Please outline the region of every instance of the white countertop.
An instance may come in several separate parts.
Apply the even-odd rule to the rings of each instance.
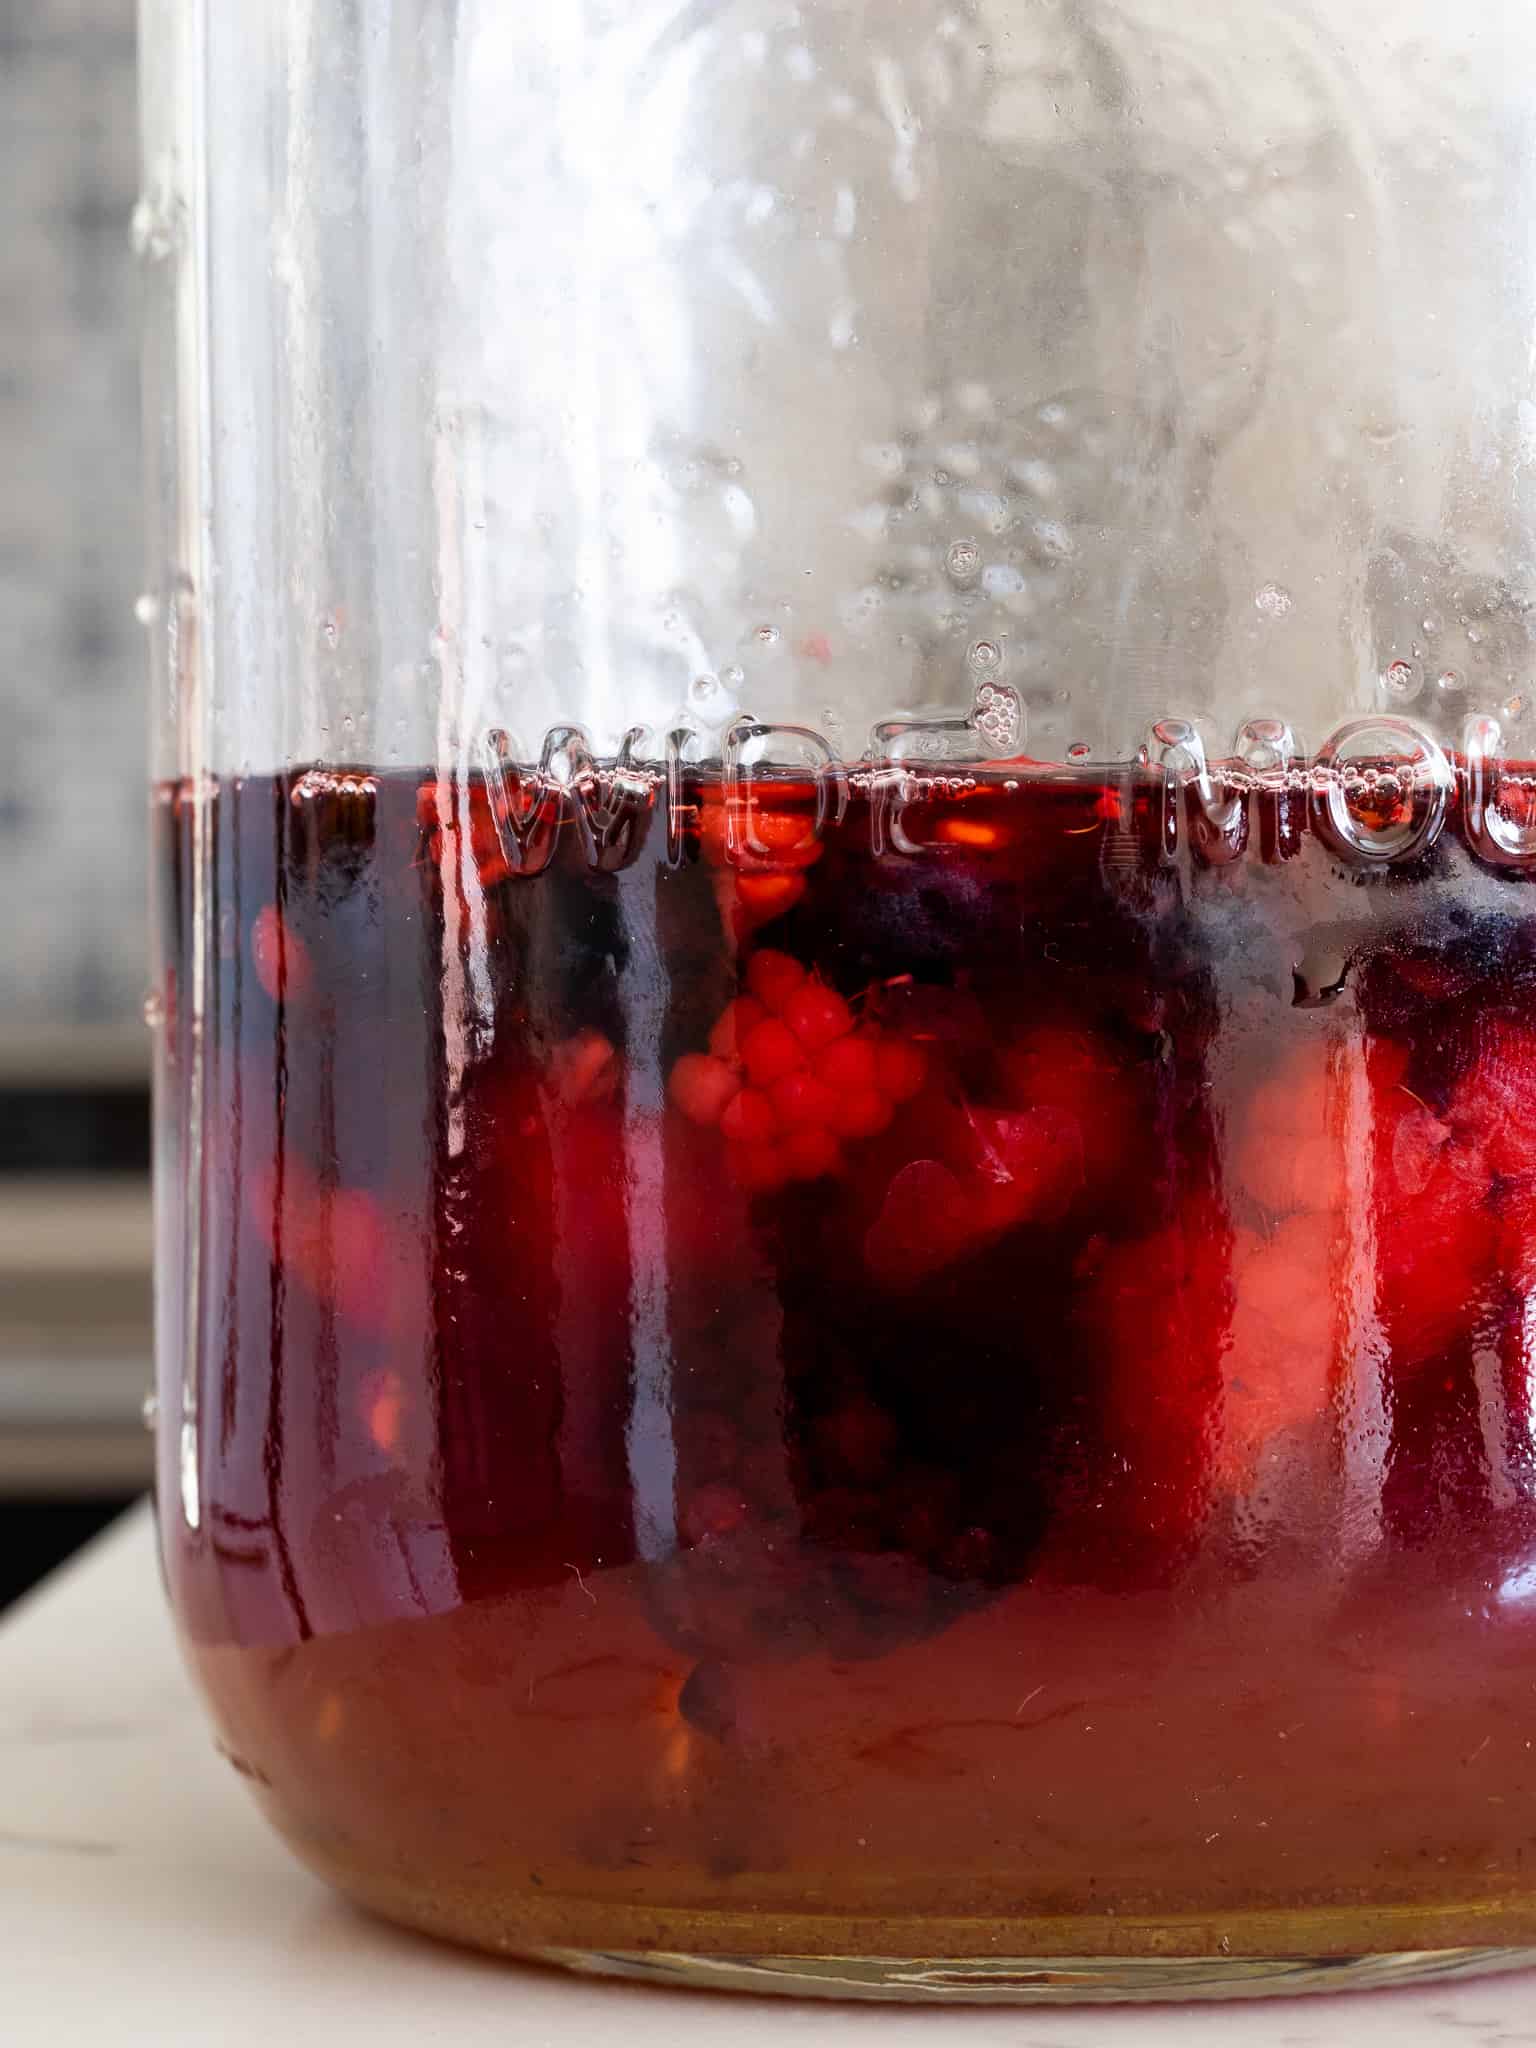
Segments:
[[[216,1757],[176,1654],[158,1583],[148,1511],[141,1507],[0,1623],[0,2041],[8,2048],[184,2048],[338,2048],[342,2042],[444,2048],[580,2048],[624,2039],[630,2048],[887,2047],[952,2044],[981,2048],[1301,2048],[1536,2047],[1536,1972],[1393,1992],[1189,2007],[953,2010],[814,2004],[603,1985],[466,1956],[369,1922],[331,1897],[269,1837],[233,1772]]]

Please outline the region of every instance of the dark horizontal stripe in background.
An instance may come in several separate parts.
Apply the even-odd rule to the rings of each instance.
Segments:
[[[150,1104],[148,1088],[141,1084],[58,1087],[0,1086],[0,1174],[102,1172],[115,1174],[148,1171],[150,1155]]]

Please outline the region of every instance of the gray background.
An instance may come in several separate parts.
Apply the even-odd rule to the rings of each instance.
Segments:
[[[0,168],[5,196],[0,252],[0,700],[7,743],[0,751],[0,843],[5,909],[0,918],[0,1068],[50,1066],[72,1079],[146,1060],[140,1005],[145,982],[143,635],[131,608],[143,575],[138,468],[137,278],[127,233],[137,181],[133,0],[0,0]]]

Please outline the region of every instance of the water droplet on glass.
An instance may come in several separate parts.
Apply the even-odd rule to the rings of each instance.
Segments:
[[[972,645],[968,652],[967,658],[972,668],[984,672],[994,671],[999,665],[1001,660],[1001,652],[996,644],[988,640],[979,640]]]
[[[720,695],[720,684],[714,676],[705,675],[694,679],[689,688],[689,695],[694,702],[707,705],[715,702]]]
[[[172,253],[174,240],[172,226],[162,206],[146,195],[137,200],[130,217],[130,244],[135,256],[147,263],[162,262]]]
[[[1389,664],[1382,676],[1383,685],[1390,696],[1400,702],[1410,701],[1418,694],[1421,684],[1419,673],[1410,662],[1399,659]]]
[[[160,601],[157,595],[151,592],[144,592],[136,598],[133,609],[135,618],[142,627],[151,627],[159,621],[161,610]]]
[[[1282,586],[1272,582],[1264,585],[1254,594],[1254,606],[1265,616],[1278,619],[1287,616],[1293,609],[1294,599],[1291,593]]]
[[[732,664],[723,669],[721,675],[721,681],[727,687],[734,690],[740,687],[745,681],[745,672],[739,665]]]
[[[1434,615],[1426,615],[1421,621],[1421,629],[1427,636],[1433,636],[1441,630],[1441,622]]]
[[[961,540],[953,543],[949,549],[946,558],[946,567],[952,578],[959,582],[965,582],[974,578],[980,569],[981,559],[979,548],[973,542]]]
[[[781,637],[779,629],[771,624],[762,624],[756,629],[755,638],[761,645],[770,646],[777,644]]]

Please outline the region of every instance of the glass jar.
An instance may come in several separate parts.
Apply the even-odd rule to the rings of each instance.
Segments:
[[[144,0],[146,190],[134,223],[148,285],[157,732],[160,1514],[171,1599],[226,1753],[306,1862],[383,1914],[482,1947],[647,1977],[910,1997],[1125,1997],[1373,1981],[1536,1954],[1530,1704],[1536,1653],[1536,738],[1532,732],[1535,11],[1482,1],[918,1],[554,6]]]

